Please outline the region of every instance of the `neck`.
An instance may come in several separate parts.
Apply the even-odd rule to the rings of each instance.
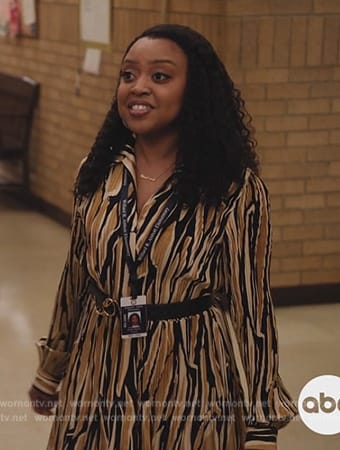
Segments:
[[[175,161],[177,153],[177,138],[173,136],[166,137],[160,141],[159,139],[147,138],[137,136],[135,144],[135,150],[137,159],[143,159],[147,165],[151,166],[169,162],[170,161]]]

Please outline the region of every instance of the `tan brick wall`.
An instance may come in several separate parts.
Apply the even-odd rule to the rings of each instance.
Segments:
[[[167,20],[192,26],[200,31],[210,39],[225,62],[236,83],[241,90],[254,120],[262,166],[262,175],[270,190],[274,236],[272,275],[273,286],[289,286],[319,283],[340,282],[340,34],[340,0],[173,0],[168,2]],[[112,51],[104,51],[100,77],[80,73],[80,96],[75,96],[75,82],[85,52],[78,38],[78,0],[39,0],[40,39],[21,38],[16,41],[0,40],[0,70],[31,76],[42,83],[41,99],[34,126],[31,150],[31,176],[33,193],[65,211],[70,211],[73,175],[80,160],[88,151],[110,103],[116,79],[121,53],[131,38],[147,26],[161,21],[162,2],[158,0],[115,0],[112,15]]]

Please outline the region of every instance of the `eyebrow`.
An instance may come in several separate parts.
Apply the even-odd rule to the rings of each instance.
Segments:
[[[169,59],[157,59],[149,61],[150,64],[158,64],[163,63],[170,64],[176,66],[177,66],[175,62]],[[132,64],[136,65],[140,63],[136,60],[126,59],[123,62],[123,64],[129,63],[127,64]]]

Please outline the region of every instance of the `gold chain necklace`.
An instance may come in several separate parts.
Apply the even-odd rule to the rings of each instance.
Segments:
[[[140,178],[147,181],[154,182],[155,182],[169,171],[173,166],[173,164],[171,164],[166,170],[156,177],[156,178],[145,175],[143,173],[139,173]]]

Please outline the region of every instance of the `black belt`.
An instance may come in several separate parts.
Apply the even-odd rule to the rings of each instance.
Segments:
[[[205,295],[196,298],[170,304],[146,305],[147,315],[148,320],[155,321],[175,319],[179,319],[201,313],[207,310],[214,304],[216,304],[216,300],[212,299],[211,295]],[[92,280],[89,284],[88,289],[89,293],[94,297],[96,305],[97,314],[109,317],[120,313],[120,306],[118,301],[109,297],[97,287],[95,283]]]

